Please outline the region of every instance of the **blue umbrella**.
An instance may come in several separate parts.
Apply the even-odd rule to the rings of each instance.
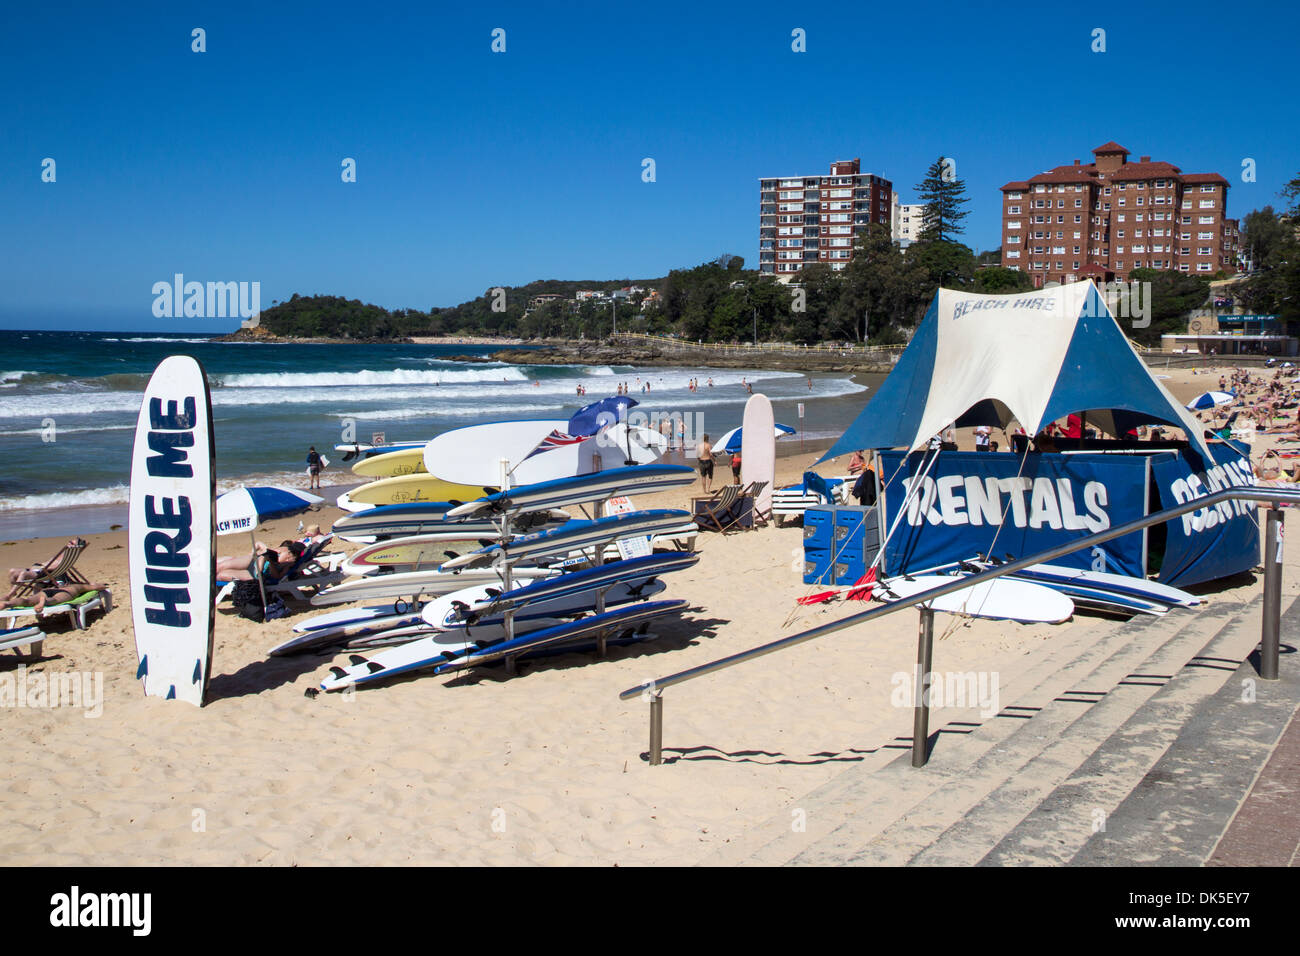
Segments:
[[[1234,401],[1236,397],[1234,392],[1210,391],[1198,396],[1184,406],[1190,410],[1201,410],[1211,408]]]
[[[718,451],[733,453],[740,451],[742,447],[742,427],[738,427],[720,436],[716,447]],[[795,433],[796,429],[776,422],[774,429],[775,437],[779,439]]]
[[[279,486],[244,486],[219,496],[216,500],[216,529],[218,535],[247,531],[255,549],[254,530],[261,521],[293,515],[307,510],[325,499],[308,493]],[[266,605],[265,589],[261,573],[261,562],[254,560],[254,569],[262,599],[262,606]]]

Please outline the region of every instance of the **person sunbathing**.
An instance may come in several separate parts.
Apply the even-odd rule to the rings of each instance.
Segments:
[[[51,559],[43,564],[33,565],[26,568],[9,568],[9,582],[12,586],[36,580],[40,577],[61,558],[66,550],[77,547],[79,543],[76,539],[73,539]]]
[[[108,585],[104,583],[79,584],[70,583],[44,588],[12,601],[12,590],[0,604],[0,610],[14,608],[29,608],[38,615],[49,605],[56,605],[66,603],[88,593],[107,589]]]
[[[218,558],[216,568],[218,577],[227,581],[255,580],[253,568],[255,559],[260,562],[261,576],[279,578],[290,569],[307,547],[300,541],[285,540],[276,548],[271,548],[261,542],[256,542],[254,552],[241,555]]]

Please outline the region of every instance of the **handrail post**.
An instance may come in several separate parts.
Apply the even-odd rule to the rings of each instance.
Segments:
[[[1279,676],[1279,645],[1283,535],[1283,514],[1280,509],[1274,506],[1267,511],[1265,530],[1264,559],[1263,616],[1260,655],[1260,675],[1263,680],[1277,680]]]
[[[928,759],[929,686],[931,679],[934,611],[928,607],[921,607],[919,618],[917,665],[914,686],[914,719],[912,757],[911,763],[913,767],[923,767]]]
[[[663,698],[661,692],[656,692],[651,696],[650,705],[649,765],[654,766],[661,765],[662,759]]]

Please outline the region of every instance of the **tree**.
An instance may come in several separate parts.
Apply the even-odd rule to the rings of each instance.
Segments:
[[[995,265],[977,270],[974,277],[974,291],[981,293],[998,294],[1007,294],[1028,291],[1034,287],[1028,275],[1018,270],[1014,270]]]
[[[1131,283],[1149,283],[1150,297],[1147,305],[1150,309],[1150,324],[1144,328],[1133,328],[1131,338],[1146,344],[1158,344],[1162,334],[1178,331],[1185,327],[1189,313],[1206,302],[1210,287],[1208,278],[1172,270],[1134,269],[1129,278]]]
[[[924,207],[923,227],[919,238],[921,242],[949,239],[964,232],[961,221],[969,214],[961,208],[966,202],[964,182],[955,176],[955,162],[949,158],[941,157],[928,168],[925,179],[914,187]]]

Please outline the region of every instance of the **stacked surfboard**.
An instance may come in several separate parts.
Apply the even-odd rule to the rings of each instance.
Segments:
[[[334,666],[321,689],[336,690],[424,670],[440,673],[502,662],[512,669],[520,659],[648,639],[653,621],[681,611],[685,601],[655,600],[665,591],[664,575],[693,566],[699,558],[692,552],[654,552],[654,536],[690,526],[689,513],[671,509],[633,510],[625,496],[690,485],[695,473],[687,467],[646,464],[546,480],[490,493],[468,503],[451,503],[436,517],[421,515],[418,535],[379,540],[351,556],[348,565],[359,571],[376,564],[426,562],[429,567],[368,575],[321,593],[315,603],[398,597],[392,608],[378,602],[349,614],[332,614],[297,625],[298,636],[271,651],[281,655],[343,644],[355,650],[401,639],[401,644],[368,656],[352,655],[347,666]],[[470,540],[457,527],[479,528],[493,522],[497,538],[437,560],[437,550],[448,542]],[[342,527],[382,531],[358,514],[341,520]],[[589,507],[595,516],[560,520],[561,508]],[[606,563],[610,548],[620,557]]]

